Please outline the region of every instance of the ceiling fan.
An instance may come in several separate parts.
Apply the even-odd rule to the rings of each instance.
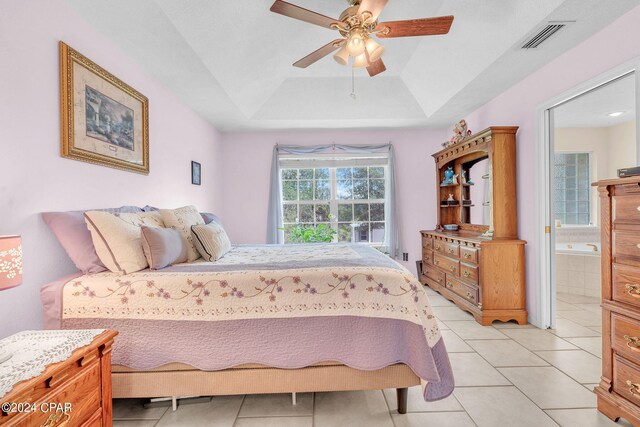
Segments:
[[[334,19],[286,2],[281,0],[276,0],[270,10],[279,14],[338,31],[343,38],[337,39],[315,51],[293,64],[295,67],[305,68],[339,49],[334,58],[338,63],[345,66],[349,64],[350,57],[354,57],[353,68],[366,68],[371,78],[387,70],[381,58],[385,48],[373,40],[373,36],[384,38],[437,35],[448,33],[454,18],[453,16],[384,22],[378,23],[378,17],[389,0],[347,0],[350,6],[342,12],[339,19]]]

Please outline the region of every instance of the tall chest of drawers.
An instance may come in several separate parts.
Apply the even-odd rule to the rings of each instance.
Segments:
[[[600,198],[602,262],[602,328],[603,340],[602,375],[600,384],[595,390],[598,397],[598,410],[614,420],[622,416],[634,425],[640,425],[640,177],[601,181],[597,183]]]
[[[514,320],[521,324],[527,324],[525,289],[524,249],[526,242],[519,240],[502,240],[483,237],[477,233],[468,232],[422,231],[422,247],[423,257],[421,281],[472,314],[477,321],[483,325],[490,325],[495,320],[507,321]]]

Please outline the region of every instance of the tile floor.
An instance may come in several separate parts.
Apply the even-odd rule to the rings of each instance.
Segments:
[[[427,289],[434,310],[440,321],[443,336],[448,349],[456,380],[456,388],[452,396],[442,401],[427,403],[423,401],[419,387],[410,388],[407,415],[398,415],[394,390],[301,394],[295,407],[291,405],[291,395],[258,395],[215,397],[204,403],[181,405],[176,412],[166,408],[143,408],[141,399],[114,400],[114,427],[186,426],[254,427],[341,426],[349,427],[480,426],[630,426],[623,420],[615,424],[596,411],[596,398],[591,389],[599,382],[601,344],[599,300],[590,297],[558,294],[558,329],[546,331],[510,323],[495,323],[490,327],[482,327],[467,314],[439,295]]]

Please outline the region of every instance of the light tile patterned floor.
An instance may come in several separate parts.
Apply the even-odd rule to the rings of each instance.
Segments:
[[[615,424],[595,410],[596,399],[592,389],[599,382],[601,346],[598,299],[581,296],[578,300],[567,294],[558,294],[558,329],[546,331],[510,323],[495,323],[490,327],[482,327],[447,300],[427,289],[443,330],[443,336],[449,352],[457,385],[453,395],[442,401],[428,403],[423,401],[419,386],[409,390],[408,415],[397,414],[395,390],[304,394],[298,395],[298,404],[292,407],[290,395],[233,396],[215,397],[204,403],[180,405],[176,413],[167,408],[144,409],[142,399],[114,400],[114,427],[176,426],[263,427],[344,427],[488,426],[630,426],[624,421]]]

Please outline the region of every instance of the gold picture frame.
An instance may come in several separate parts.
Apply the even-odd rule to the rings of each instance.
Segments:
[[[149,174],[148,99],[143,95],[86,57],[60,41],[59,45],[60,63],[61,125],[61,156],[68,158],[143,174]]]

